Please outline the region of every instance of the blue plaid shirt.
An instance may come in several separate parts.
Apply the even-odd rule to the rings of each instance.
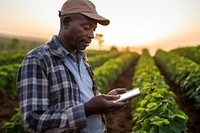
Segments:
[[[84,106],[81,102],[80,95],[80,91],[72,73],[71,73],[66,64],[66,60],[65,59],[67,56],[66,52],[62,50],[55,40],[55,35],[54,38],[49,42],[31,51],[27,54],[20,67],[17,78],[17,83],[19,94],[20,106],[22,114],[25,127],[27,131],[32,132],[50,132],[54,133],[59,132],[79,132],[82,128],[86,127],[86,117],[84,109]],[[93,91],[96,96],[97,88],[91,68],[87,61],[84,61],[93,82]]]

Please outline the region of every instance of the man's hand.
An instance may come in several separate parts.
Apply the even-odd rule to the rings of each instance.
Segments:
[[[110,95],[99,95],[94,97],[86,103],[84,105],[86,116],[88,116],[92,114],[103,114],[111,112],[118,110],[122,108],[126,105],[126,102],[111,102],[114,101],[120,98],[120,96],[118,95],[112,95],[108,94]],[[113,92],[114,94],[114,91]]]

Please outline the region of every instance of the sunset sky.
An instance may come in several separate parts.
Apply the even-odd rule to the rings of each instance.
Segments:
[[[156,48],[160,47],[164,47],[173,48],[177,46],[195,45],[200,44],[200,0],[91,0],[96,6],[98,13],[107,18],[111,20],[110,26],[103,26],[99,25],[95,33],[100,33],[104,35],[105,44],[124,46],[128,45],[131,46],[141,46],[145,45],[152,48],[156,46]],[[8,33],[44,38],[47,40],[51,39],[52,35],[57,34],[59,29],[59,23],[58,10],[60,10],[65,0],[1,0],[0,3],[0,33]]]

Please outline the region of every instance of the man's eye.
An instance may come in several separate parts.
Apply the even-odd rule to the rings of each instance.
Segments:
[[[90,26],[89,25],[85,25],[84,28],[85,30],[89,30],[90,28]]]

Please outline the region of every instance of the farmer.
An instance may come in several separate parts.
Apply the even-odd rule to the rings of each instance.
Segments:
[[[106,95],[99,94],[95,81],[93,73],[90,66],[86,60],[85,50],[86,48],[94,37],[93,33],[97,27],[97,23],[104,25],[108,25],[110,21],[107,19],[99,15],[96,11],[95,6],[91,1],[85,0],[68,0],[63,5],[61,11],[59,11],[60,23],[60,29],[59,34],[54,36],[51,40],[28,53],[20,66],[17,78],[17,84],[19,92],[20,106],[23,117],[24,126],[27,132],[53,133],[64,132],[98,133],[106,132],[106,127],[103,114],[118,110],[124,107],[127,103],[123,102],[110,102],[120,97],[118,94],[126,92],[126,90],[122,88],[118,88],[113,90]]]

